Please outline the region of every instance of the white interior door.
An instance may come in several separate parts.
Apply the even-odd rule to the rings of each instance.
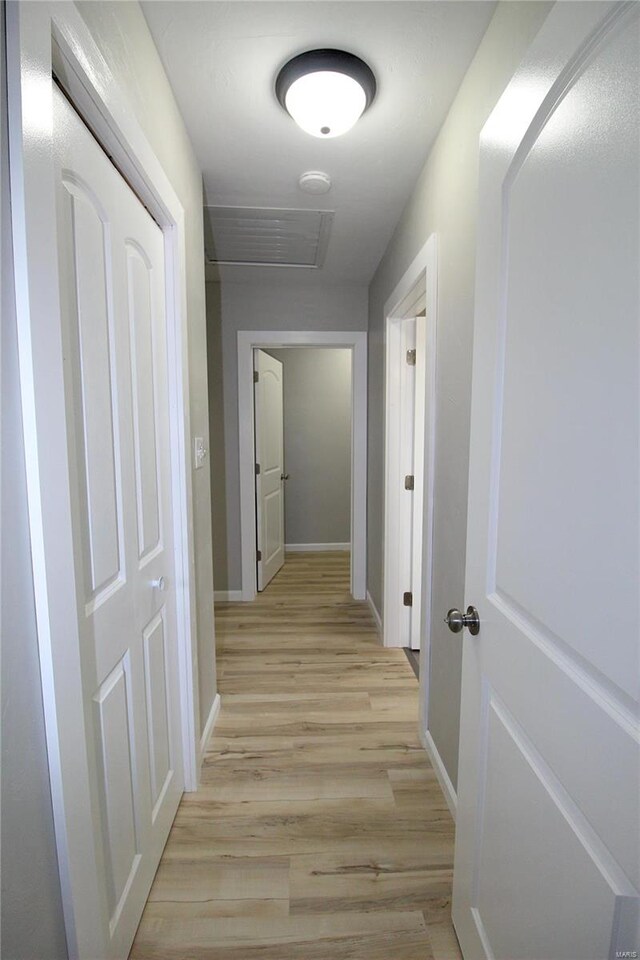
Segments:
[[[257,515],[257,568],[258,590],[262,591],[283,565],[284,560],[284,441],[283,400],[283,364],[262,350],[254,350],[255,390],[256,507]]]
[[[401,464],[402,483],[400,514],[400,562],[402,583],[406,585],[411,598],[409,606],[403,604],[401,626],[402,644],[416,651],[420,649],[423,623],[422,609],[423,593],[423,546],[426,473],[427,427],[427,352],[429,348],[426,319],[422,315],[401,320],[400,404]]]
[[[166,351],[164,256],[164,236],[61,93],[54,89],[54,126],[60,278],[76,585],[81,653],[85,732],[76,749],[86,752],[91,782],[95,848],[86,850],[87,890],[97,881],[102,919],[81,941],[91,958],[126,957],[183,790],[177,660]],[[75,891],[75,916],[83,918],[82,891]],[[71,810],[75,783],[64,784]],[[78,730],[59,730],[60,737],[79,738]]]
[[[556,4],[482,133],[466,598],[480,612],[480,635],[465,634],[453,917],[466,960],[600,960],[639,955],[638,892],[640,888],[639,751],[639,286],[640,107],[638,6],[634,4]]]
[[[433,325],[426,319],[424,310],[413,322],[415,329],[415,341],[416,359],[413,396],[413,466],[412,471],[414,478],[412,496],[411,590],[412,594],[410,648],[419,651],[425,631],[427,607],[430,602],[429,564],[425,562],[426,545],[430,537],[430,465],[429,461],[431,420],[429,375],[431,364],[430,352],[433,348]]]
[[[431,438],[434,331],[432,323],[427,323],[424,309],[419,315],[387,320],[385,479],[385,550],[384,641],[386,645],[408,647],[419,651],[425,627],[425,614],[430,602],[430,585],[424,581],[430,567],[431,505],[432,442]]]
[[[403,602],[401,609],[400,629],[403,646],[419,649],[420,593],[416,582],[419,572],[417,563],[418,555],[415,525],[416,518],[415,501],[416,486],[415,469],[416,420],[417,326],[415,317],[401,320],[400,394],[399,401],[400,463],[402,483],[399,518],[400,527],[399,532],[400,579],[402,584]]]

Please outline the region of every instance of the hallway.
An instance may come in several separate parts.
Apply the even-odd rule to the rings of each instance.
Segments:
[[[348,553],[292,554],[274,581],[252,604],[221,604],[216,610],[219,683],[223,706],[205,761],[200,790],[184,796],[171,833],[131,953],[131,960],[344,960],[455,960],[460,957],[450,920],[454,825],[417,734],[418,684],[402,650],[381,648],[366,604],[350,599]]]

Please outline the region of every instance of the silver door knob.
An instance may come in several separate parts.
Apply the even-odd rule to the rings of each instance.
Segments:
[[[475,636],[479,633],[480,627],[480,621],[477,609],[473,606],[469,606],[465,614],[456,608],[449,609],[444,621],[452,632],[457,633],[461,632],[465,626],[468,628],[470,633]]]
[[[164,576],[161,576],[157,579],[150,581],[152,587],[161,591],[165,591],[166,587],[166,582]]]
[[[281,474],[280,480],[287,480],[289,479],[289,475],[288,473],[286,474]]]

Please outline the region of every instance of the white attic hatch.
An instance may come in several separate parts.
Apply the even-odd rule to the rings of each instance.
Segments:
[[[219,206],[206,206],[205,211],[205,255],[209,263],[254,266],[293,266],[319,269],[323,266],[334,214],[330,211]]]

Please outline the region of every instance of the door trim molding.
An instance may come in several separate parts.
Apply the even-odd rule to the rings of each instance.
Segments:
[[[214,590],[214,603],[231,602],[242,601],[242,590]]]
[[[196,662],[195,564],[191,475],[184,210],[121,89],[76,7],[69,3],[17,4],[7,5],[7,64],[10,170],[20,380],[34,586],[45,727],[56,840],[66,932],[71,959],[90,953],[95,929],[101,929],[105,918],[95,871],[87,869],[88,850],[97,870],[101,855],[93,815],[94,806],[85,747],[85,717],[78,691],[82,683],[73,554],[59,304],[53,138],[53,69],[79,113],[164,231],[165,247],[170,433],[179,669],[181,736],[185,789],[197,788],[200,765],[199,710]],[[57,722],[78,732],[74,744],[61,742]],[[74,782],[73,795],[64,788],[68,782]]]
[[[369,591],[368,590],[366,599],[372,616],[374,620],[377,633],[379,638],[382,639],[383,631],[382,619],[374,601]]]
[[[285,552],[344,552],[349,551],[351,546],[350,542],[342,542],[330,543],[324,542],[322,543],[285,543]]]
[[[403,610],[401,585],[398,580],[400,539],[398,518],[404,491],[398,454],[396,418],[400,396],[401,321],[425,310],[427,317],[417,317],[416,332],[417,351],[423,351],[423,360],[418,359],[416,386],[416,435],[414,443],[424,439],[422,453],[416,448],[423,465],[424,484],[416,483],[414,506],[414,516],[423,518],[421,528],[413,527],[421,539],[420,650],[421,729],[427,730],[431,621],[431,595],[433,564],[433,516],[435,449],[437,294],[437,235],[432,234],[412,262],[386,302],[384,307],[385,325],[385,516],[383,636],[384,646],[400,647],[399,632],[400,617]],[[424,399],[421,414],[418,399],[420,393]],[[415,468],[416,478],[421,470]]]
[[[420,728],[419,734],[422,745],[429,757],[431,761],[446,802],[454,822],[456,821],[457,811],[457,795],[440,754],[431,734],[428,730]]]
[[[314,347],[334,347],[352,349],[351,532],[351,593],[355,599],[366,599],[366,593],[367,391],[367,333],[356,331],[271,331],[251,330],[237,333],[240,491],[242,601],[254,601],[257,592],[255,555],[256,533],[254,470],[253,350],[257,348]]]
[[[202,764],[208,745],[211,736],[221,709],[221,698],[219,693],[216,693],[214,697],[209,715],[204,726],[202,734],[199,743],[199,753],[200,763]]]

